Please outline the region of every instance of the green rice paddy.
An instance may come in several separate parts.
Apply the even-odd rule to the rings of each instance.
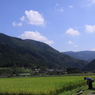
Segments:
[[[25,77],[19,78],[0,78],[0,95],[57,95],[62,92],[67,91],[74,89],[78,87],[80,87],[86,83],[84,79],[84,76],[67,76],[63,77],[62,76],[58,77],[31,77],[23,78]],[[94,76],[93,77],[95,80]]]

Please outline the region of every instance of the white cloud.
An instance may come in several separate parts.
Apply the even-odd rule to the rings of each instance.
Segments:
[[[74,45],[74,47],[78,47],[78,45]]]
[[[22,21],[26,20],[25,19],[25,16],[21,16],[23,17],[19,19]]]
[[[92,48],[91,51],[95,51],[95,48]]]
[[[63,12],[64,11],[63,7],[59,9],[58,10],[58,11]]]
[[[34,10],[27,11],[26,9],[25,14],[25,16],[23,16],[19,19],[22,21],[28,22],[29,24],[36,25],[40,25],[44,26],[45,25],[45,21],[43,17],[38,11],[32,11]]]
[[[73,42],[72,41],[68,41],[67,44],[72,45],[75,47],[78,47],[78,45],[77,45]]]
[[[44,36],[42,36],[39,32],[35,31],[37,32],[31,31],[26,31],[18,37],[21,37],[19,38],[26,39],[30,39],[38,41],[41,41],[48,44],[53,44],[54,42],[50,40],[49,40]]]
[[[69,8],[73,8],[73,5],[70,5]]]
[[[85,29],[86,27],[85,31],[89,33],[91,33],[95,32],[95,25],[91,26],[93,25],[85,25]]]
[[[89,0],[90,3],[87,5],[92,6],[90,5],[95,4],[95,0]]]
[[[95,0],[89,0],[94,4],[95,2]]]
[[[40,41],[43,40],[47,40],[47,38],[43,36],[38,32],[36,31],[37,32],[29,31],[25,31],[24,34],[23,33],[20,37],[23,39],[27,39],[40,40]]]
[[[63,7],[61,8],[57,8],[55,9],[59,12],[63,12],[64,11]]]
[[[71,41],[66,42],[69,44],[75,44]]]
[[[56,6],[59,6],[59,4],[56,4]]]
[[[21,21],[20,23],[13,22],[12,25],[15,26],[22,26],[22,25]]]
[[[47,44],[53,44],[55,42],[48,40],[44,42]]]
[[[63,12],[64,10],[65,9],[58,4],[56,4],[55,10],[57,10],[59,12]]]
[[[70,28],[64,33],[66,34],[74,36],[79,35],[80,35],[79,31],[77,30],[75,30],[71,28]]]

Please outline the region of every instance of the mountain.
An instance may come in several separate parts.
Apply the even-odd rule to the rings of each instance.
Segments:
[[[85,60],[89,62],[93,60],[94,58],[95,60],[95,51],[83,51],[75,52],[69,51],[71,52],[62,52],[62,53],[70,56],[76,58],[76,59]]]
[[[31,68],[35,67],[39,67],[43,66],[41,67],[54,68],[61,68],[76,67],[80,69],[81,69],[87,65],[88,63],[88,62],[81,60],[76,59],[69,56],[61,53],[58,51],[54,49],[48,45],[44,43],[38,41],[30,40],[22,40],[22,39],[9,36],[8,36],[4,34],[0,33],[0,67],[10,67],[14,66],[21,67],[26,67]]]
[[[84,71],[95,71],[95,59],[91,61],[87,66],[82,69]]]

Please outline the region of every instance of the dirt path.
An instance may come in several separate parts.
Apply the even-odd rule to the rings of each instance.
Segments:
[[[79,90],[84,92],[83,93],[79,95],[95,95],[95,81],[93,84],[93,89],[89,90],[87,85],[80,88],[80,87],[77,89],[71,90],[73,91],[67,91],[65,94],[64,92],[57,95],[77,95],[77,91]],[[68,92],[68,93],[67,94],[67,92]]]
[[[88,90],[84,91],[82,95],[95,95],[95,88],[91,89],[93,90]]]
[[[95,95],[95,81],[93,84],[93,89],[89,90],[85,90],[83,93],[83,95]]]
[[[91,89],[88,95],[95,95],[95,88],[92,89],[92,91]]]

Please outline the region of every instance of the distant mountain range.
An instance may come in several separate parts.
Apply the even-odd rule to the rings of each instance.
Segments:
[[[69,51],[67,52],[62,52],[62,53],[70,56],[77,59],[84,60],[89,62],[95,59],[95,51],[83,51],[75,52]]]
[[[71,52],[62,52],[62,54],[65,54],[74,58],[87,61],[89,62],[89,64],[85,66],[82,70],[83,71],[95,71],[95,51],[83,51],[75,52],[69,51]]]
[[[58,51],[54,49],[48,45],[44,43],[38,41],[30,40],[23,40],[19,38],[11,37],[4,34],[0,33],[0,67],[14,67],[12,66],[22,67],[33,68],[38,67],[55,68],[62,68],[75,67],[81,69],[85,67],[88,63],[89,62],[73,58],[65,54],[63,54]]]

